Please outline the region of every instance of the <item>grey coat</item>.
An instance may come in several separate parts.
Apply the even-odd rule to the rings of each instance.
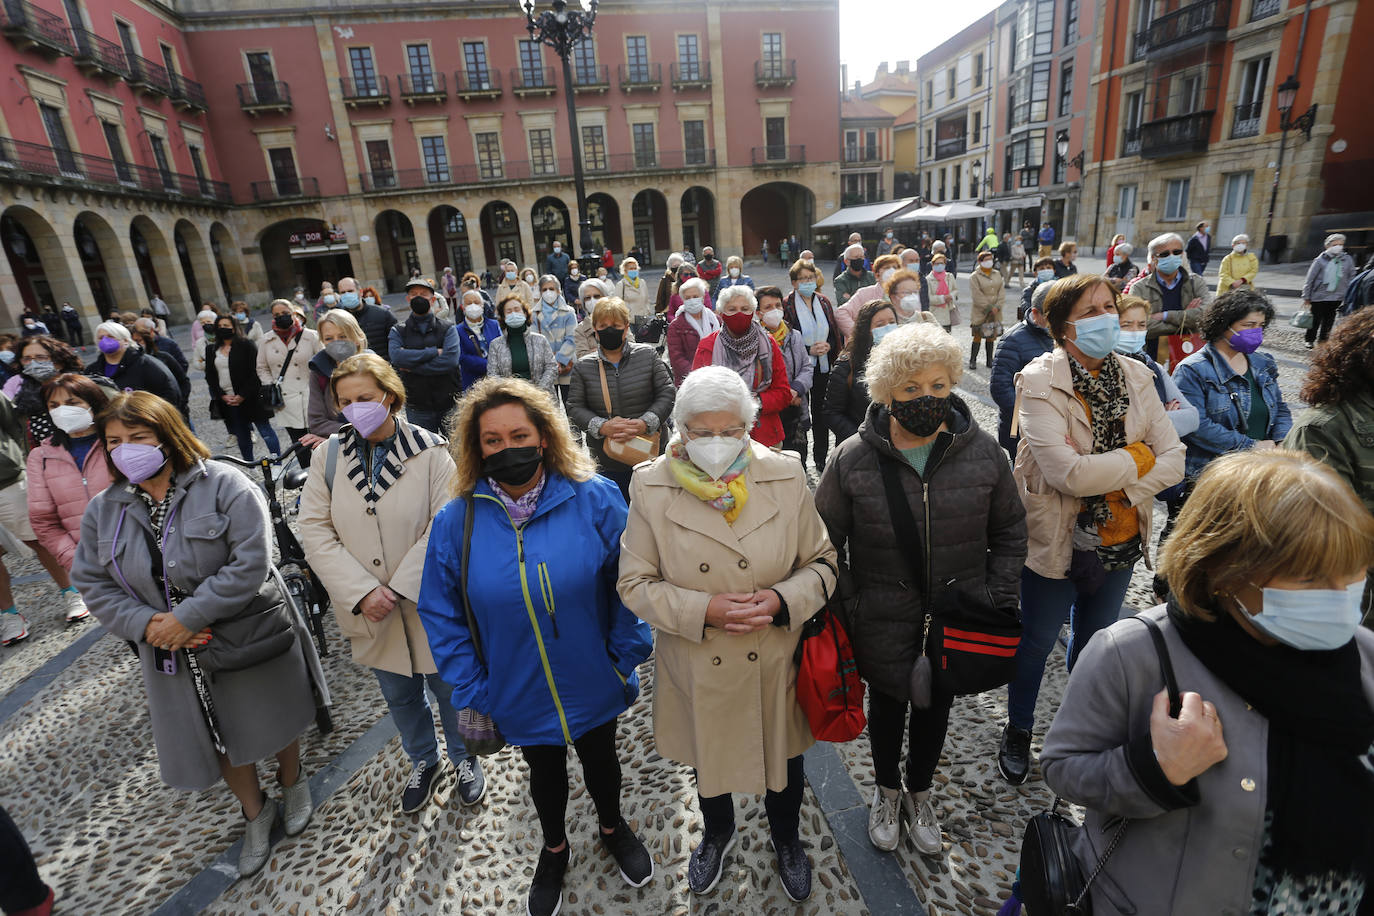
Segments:
[[[801,332],[795,329],[790,329],[784,344],[780,346],[787,370],[790,385],[795,393],[801,395],[802,401],[799,407],[799,429],[807,429],[811,427],[810,401],[814,372],[814,368]]]
[[[815,494],[817,508],[840,557],[840,593],[859,671],[874,689],[898,699],[909,696],[909,673],[920,654],[925,612],[922,595],[912,585],[910,554],[897,541],[879,465],[879,452],[899,461],[903,486],[924,545],[929,549],[932,599],[961,597],[981,609],[1003,611],[1012,621],[1018,616],[1019,582],[1027,551],[1025,514],[1006,457],[994,438],[979,429],[967,407],[954,396],[948,432],[941,432],[921,478],[894,447],[887,435],[887,409],[873,403],[857,434],[839,444],[826,464]]]
[[[1354,260],[1347,252],[1334,257],[1328,252],[1324,252],[1313,260],[1305,277],[1301,298],[1308,301],[1339,302],[1343,300],[1351,279],[1357,272]],[[1334,260],[1341,264],[1341,274],[1335,290],[1326,289],[1325,274],[1327,264]]]
[[[221,780],[217,755],[203,718],[182,651],[174,675],[163,674],[154,667],[154,649],[143,641],[149,621],[166,606],[152,573],[152,562],[144,533],[151,530],[145,505],[126,483],[115,483],[92,500],[85,513],[71,576],[93,614],[110,632],[137,645],[163,781],[176,788],[201,791]],[[200,462],[178,479],[163,547],[169,583],[191,594],[172,613],[181,624],[192,631],[210,628],[244,610],[270,575],[270,525],[264,495],[243,473],[221,464]],[[310,725],[316,712],[301,641],[284,654],[254,667],[211,675],[211,694],[231,764],[251,764],[289,745]],[[119,572],[137,597],[126,592],[115,572],[115,559]]]
[[[558,377],[558,365],[548,339],[536,331],[525,331],[526,347],[530,365],[530,382],[556,398],[555,387]],[[508,342],[508,332],[504,332],[490,342],[487,357],[487,373],[489,377],[513,377],[512,360]]]
[[[1164,686],[1159,662],[1146,626],[1133,619],[1122,620],[1094,635],[1079,659],[1046,740],[1040,762],[1047,785],[1060,796],[1088,809],[1084,829],[1075,832],[1075,851],[1086,875],[1095,867],[1113,832],[1106,822],[1117,815],[1132,818],[1120,844],[1091,889],[1094,913],[1187,916],[1240,916],[1249,912],[1264,829],[1267,797],[1267,721],[1205,667],[1186,647],[1162,606],[1143,614],[1161,624],[1181,692],[1195,692],[1215,705],[1227,747],[1227,758],[1196,777],[1194,797],[1169,784],[1154,761],[1149,724],[1153,698]],[[1364,694],[1374,703],[1374,632],[1362,629],[1355,635],[1362,658],[1361,677]]]
[[[625,342],[619,366],[603,360],[600,348],[575,361],[567,401],[567,411],[570,419],[578,428],[586,431],[588,446],[599,465],[626,466],[606,457],[603,450],[603,439],[599,432],[602,422],[615,416],[645,421],[648,435],[653,435],[670,416],[676,393],[669,370],[652,345]],[[605,405],[598,366],[604,362],[611,405]],[[666,435],[660,442],[666,443]]]

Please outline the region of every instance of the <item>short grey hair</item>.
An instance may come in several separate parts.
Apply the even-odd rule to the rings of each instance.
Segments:
[[[717,310],[723,308],[725,304],[736,299],[743,299],[747,301],[751,312],[757,309],[757,301],[754,291],[745,286],[735,285],[720,291],[716,301]]]
[[[689,290],[696,290],[700,291],[703,297],[709,292],[709,284],[704,280],[698,277],[692,277],[682,282],[679,286],[678,293],[685,298],[685,293]],[[727,288],[727,292],[731,288]]]
[[[129,346],[134,343],[132,336],[127,328],[121,323],[117,321],[106,321],[99,324],[94,331],[97,338],[102,334],[119,340]]]
[[[139,330],[153,332],[155,335],[157,326],[153,319],[146,317],[139,317],[134,323],[134,327]]]
[[[673,252],[668,257],[666,261],[666,265],[670,270],[679,266],[685,261],[684,256],[679,252]]]
[[[479,290],[473,289],[467,289],[462,292],[460,299],[461,303],[465,305],[470,297],[474,298],[478,303],[485,304],[484,298]]]
[[[873,349],[863,373],[872,401],[890,405],[893,392],[907,379],[916,373],[937,366],[945,369],[953,386],[960,381],[964,365],[963,348],[939,324],[922,322],[902,325],[888,334]]]
[[[674,422],[679,431],[685,429],[691,420],[701,414],[715,411],[732,410],[736,412],[747,429],[752,429],[759,408],[751,391],[737,372],[722,366],[704,366],[690,372],[677,391],[672,414]]]
[[[861,244],[855,243],[846,247],[843,254],[846,259],[857,257],[866,257],[866,252]]]
[[[1346,240],[1346,236],[1342,233],[1337,232],[1327,236],[1324,242],[1324,248],[1328,248],[1332,245],[1338,243],[1344,243]]]
[[[1176,233],[1171,232],[1160,235],[1151,240],[1148,245],[1148,252],[1151,256],[1156,255],[1159,250],[1167,243],[1171,240],[1178,243],[1179,247],[1183,245],[1182,237]]]
[[[932,252],[946,252],[946,246],[943,240],[937,239],[932,242]]]
[[[1128,257],[1134,252],[1134,246],[1127,242],[1122,242],[1117,244],[1114,253],[1118,253]]]
[[[1043,316],[1044,312],[1044,302],[1057,280],[1052,280],[1047,283],[1039,283],[1035,288],[1032,294],[1031,301],[1031,308],[1040,311]]]
[[[1234,236],[1231,243],[1233,246],[1243,241],[1248,244],[1250,240],[1249,234],[1241,233]]]
[[[605,282],[598,278],[589,278],[581,283],[578,289],[578,299],[584,299],[588,290],[595,290],[602,299],[613,294],[609,283]]]

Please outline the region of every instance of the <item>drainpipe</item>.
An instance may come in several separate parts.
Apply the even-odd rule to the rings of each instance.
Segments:
[[[1097,162],[1097,190],[1093,228],[1092,250],[1097,249],[1104,178],[1104,164],[1107,135],[1104,130],[1101,140]],[[1116,27],[1120,4],[1124,0],[1115,0],[1112,11],[1112,27],[1108,33],[1112,38],[1109,54],[1106,109],[1101,123],[1107,125],[1111,124],[1110,113],[1112,73],[1115,69]]]

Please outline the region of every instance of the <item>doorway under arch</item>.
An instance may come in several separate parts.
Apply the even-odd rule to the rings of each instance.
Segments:
[[[627,253],[623,245],[619,208],[618,202],[610,195],[598,192],[587,196],[588,219],[594,244],[599,251],[609,247],[618,259],[622,259]]]
[[[427,219],[433,260],[440,275],[444,266],[451,267],[459,279],[463,273],[473,269],[469,236],[465,218],[462,212],[453,206],[441,205],[431,210]],[[435,276],[435,282],[439,283],[439,276]]]
[[[684,248],[699,256],[702,248],[715,245],[715,206],[714,197],[708,189],[698,186],[692,186],[681,197],[681,216]]]
[[[749,190],[740,198],[741,234],[745,253],[756,253],[766,238],[771,251],[778,251],[779,240],[790,235],[796,235],[803,245],[810,235],[810,226],[814,222],[815,196],[807,187],[791,182],[770,182]]]
[[[635,247],[644,254],[644,264],[654,263],[666,257],[669,248],[668,223],[669,214],[667,200],[660,191],[647,189],[637,193],[632,202]]]
[[[114,230],[104,218],[87,210],[76,217],[73,224],[73,239],[93,297],[92,305],[103,321],[118,309],[117,303],[121,301],[135,302],[140,291],[131,287],[128,281],[129,273],[124,264],[124,256]],[[81,305],[72,303],[80,311]]]
[[[231,233],[222,223],[216,222],[210,226],[210,247],[215,269],[226,299],[230,301],[245,295],[247,286],[237,245]]]
[[[561,199],[548,195],[536,201],[531,210],[531,218],[535,249],[534,255],[537,273],[542,274],[545,260],[552,250],[552,245],[556,240],[571,257],[574,253],[571,244],[571,222],[567,206]]]
[[[374,232],[378,245],[383,274],[383,281],[387,292],[397,292],[403,290],[412,270],[418,270],[420,266],[414,228],[408,216],[398,210],[390,209],[380,212],[374,222]]]
[[[522,266],[524,262],[520,234],[519,218],[515,210],[504,201],[492,201],[484,206],[480,215],[480,225],[484,241],[484,250],[487,266],[495,267],[498,261],[507,258]]]
[[[330,228],[320,219],[295,218],[272,224],[261,233],[258,240],[271,293],[274,298],[293,298],[296,289],[301,288],[312,303],[317,297],[322,283],[327,280],[332,284],[342,277],[354,275],[347,242],[332,242]]]
[[[61,243],[51,224],[37,212],[23,206],[11,206],[0,217],[0,241],[3,245],[8,263],[19,290],[23,309],[37,314],[46,305],[60,306],[60,302],[69,300],[80,309],[75,285],[68,276],[61,255]],[[17,313],[7,316],[7,323],[17,326],[19,322]]]
[[[175,301],[181,299],[176,279],[177,266],[173,251],[160,230],[148,217],[140,215],[134,217],[130,224],[129,237],[135,260],[142,283],[145,301],[157,295],[167,302],[169,308],[180,308],[185,311],[187,303]],[[142,304],[119,303],[121,308],[139,311]]]

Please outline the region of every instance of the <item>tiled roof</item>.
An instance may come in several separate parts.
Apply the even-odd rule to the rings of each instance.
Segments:
[[[876,104],[862,99],[847,96],[842,99],[840,115],[841,119],[862,120],[890,120],[894,118],[892,114]]]

